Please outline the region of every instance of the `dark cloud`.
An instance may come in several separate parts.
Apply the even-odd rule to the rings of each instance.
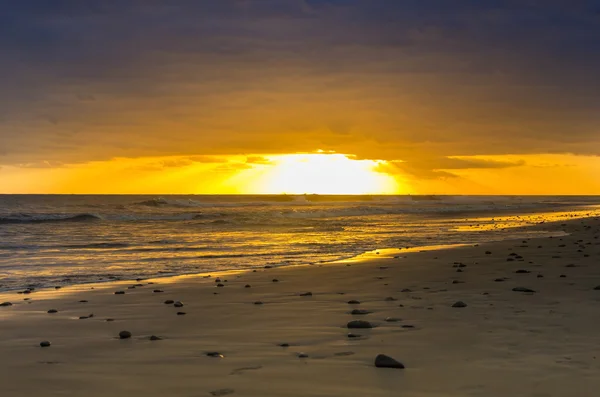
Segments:
[[[361,158],[407,159],[415,156],[425,158],[485,154],[552,153],[600,154],[600,81],[595,77],[600,66],[600,15],[597,1],[521,0],[187,0],[116,0],[96,1],[58,0],[21,0],[3,4],[0,21],[0,163],[79,162],[120,157],[176,155],[201,156],[297,152],[321,149],[355,154]]]
[[[488,160],[472,158],[468,159],[443,157],[438,157],[434,158],[424,158],[406,161],[392,161],[380,164],[377,171],[390,174],[402,174],[411,176],[420,179],[440,179],[455,178],[459,176],[450,171],[455,170],[482,169],[499,169],[512,167],[525,166],[525,161],[514,161],[516,162]]]

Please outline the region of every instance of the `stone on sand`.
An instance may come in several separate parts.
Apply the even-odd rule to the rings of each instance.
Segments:
[[[360,304],[360,301],[356,300],[351,300],[346,303],[350,304]]]
[[[154,335],[151,335],[149,338],[149,340],[153,341],[157,341],[162,340],[162,338],[158,336]]]
[[[174,304],[174,301],[172,300],[168,300],[164,301],[164,304]]]
[[[41,342],[40,343],[40,347],[50,347],[51,345],[52,344],[48,341],[43,341]]]
[[[351,311],[350,314],[355,315],[363,315],[370,314],[371,312],[371,311],[360,309],[355,309]]]
[[[125,291],[115,291],[114,294],[116,295],[120,295],[125,294]]]
[[[537,292],[533,290],[528,288],[522,287],[516,287],[512,289],[512,291],[517,292],[533,293]]]
[[[312,292],[304,292],[306,293],[301,293],[300,296],[303,297],[307,296],[311,296],[313,295]]]
[[[405,367],[403,364],[393,358],[383,354],[380,354],[376,356],[374,363],[376,368],[391,368],[404,369]]]
[[[0,307],[8,307],[14,305],[10,302],[2,302],[4,303],[0,303]]]
[[[119,338],[122,339],[128,339],[132,337],[132,333],[128,331],[124,330],[119,332]]]
[[[462,308],[467,307],[467,304],[461,301],[459,301],[455,302],[452,306],[454,308]]]
[[[183,307],[184,305],[181,301],[178,301],[174,302],[174,307]]]
[[[373,328],[373,326],[370,322],[362,320],[354,320],[347,323],[347,328],[352,329],[360,329]]]

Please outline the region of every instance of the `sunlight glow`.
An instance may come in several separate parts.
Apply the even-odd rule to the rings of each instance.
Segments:
[[[398,193],[398,187],[394,177],[375,171],[380,161],[368,160],[356,160],[342,154],[291,154],[289,155],[270,156],[266,158],[273,164],[268,165],[263,175],[255,183],[255,188],[263,193],[274,194],[389,194]]]

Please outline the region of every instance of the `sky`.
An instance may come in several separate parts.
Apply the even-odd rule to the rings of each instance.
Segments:
[[[132,0],[18,0],[0,5],[0,193],[388,193],[411,194],[600,194],[600,1],[582,0]]]

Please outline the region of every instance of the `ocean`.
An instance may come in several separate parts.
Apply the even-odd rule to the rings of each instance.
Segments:
[[[472,244],[498,240],[542,236],[552,231],[543,228],[543,222],[553,215],[556,220],[599,214],[600,197],[586,196],[553,197],[513,196],[328,196],[316,195],[242,196],[213,195],[197,196],[69,195],[0,195],[0,291],[33,287],[38,288],[71,284],[255,268],[328,262],[352,257],[375,249],[420,247],[451,244]]]

